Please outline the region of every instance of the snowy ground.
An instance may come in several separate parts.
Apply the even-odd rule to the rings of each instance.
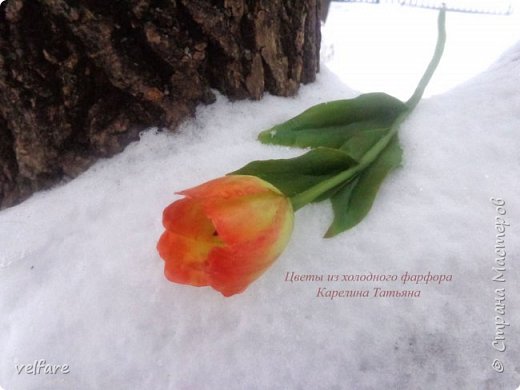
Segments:
[[[333,2],[323,32],[323,41],[322,60],[348,87],[361,91],[383,90],[401,99],[406,99],[414,88],[431,56],[431,51],[436,39],[436,30],[432,26],[432,18],[436,11],[425,9],[385,4],[376,5],[368,4],[346,4]],[[426,92],[425,96],[444,92],[482,72],[492,64],[502,52],[518,41],[520,37],[520,0],[510,1],[516,11],[509,16],[503,16],[450,12],[447,19],[448,41],[443,59],[435,76]],[[485,9],[491,7],[494,2],[489,0],[474,1],[477,8],[479,4]],[[452,5],[461,3],[453,0]]]
[[[227,298],[212,290],[171,284],[163,276],[163,263],[154,248],[161,231],[161,210],[176,197],[172,193],[234,170],[251,160],[297,156],[298,150],[260,145],[255,139],[257,133],[319,102],[356,95],[356,90],[378,89],[407,97],[429,56],[432,47],[405,49],[391,58],[382,53],[380,61],[366,61],[356,55],[357,62],[338,76],[324,67],[316,83],[304,87],[296,98],[286,99],[268,96],[260,102],[229,102],[221,96],[214,105],[198,109],[197,118],[185,123],[175,135],[150,130],[118,157],[100,162],[71,183],[36,195],[19,206],[0,212],[0,384],[5,390],[128,389],[515,389],[520,383],[520,270],[520,197],[520,44],[484,73],[451,90],[422,101],[400,130],[405,164],[386,181],[369,216],[356,228],[333,239],[322,239],[332,214],[326,203],[299,210],[291,243],[272,268],[242,294]],[[397,282],[286,282],[286,272],[302,274],[436,274],[451,275],[451,282],[414,285]],[[507,256],[505,282],[494,282],[497,208],[489,201],[490,197],[505,199]],[[494,350],[496,288],[505,288],[506,352]],[[325,48],[334,46],[335,54],[324,61],[336,72],[348,56],[348,47],[330,24],[325,30]],[[409,25],[408,36],[420,26],[433,35],[436,12],[402,10],[420,25]],[[69,366],[69,373],[32,375],[24,366],[42,358],[46,364]],[[383,17],[376,8],[335,8],[342,13],[354,12],[360,28]],[[370,290],[370,298],[329,298],[315,296],[322,287],[331,290]],[[422,291],[419,298],[372,297],[374,288]],[[441,92],[452,74],[466,75],[463,69],[443,67],[434,81],[434,91]],[[385,25],[407,30],[395,12],[385,14]],[[402,91],[389,69],[392,61],[400,64]],[[362,81],[347,75],[357,67],[371,76]],[[495,358],[504,363],[504,373],[496,373],[491,366]],[[357,53],[378,54],[380,49],[357,48]],[[378,36],[387,39],[387,29]]]

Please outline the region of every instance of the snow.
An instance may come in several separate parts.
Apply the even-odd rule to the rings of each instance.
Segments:
[[[328,19],[323,30],[323,40],[322,60],[346,84],[355,90],[366,91],[383,90],[401,99],[408,98],[430,59],[436,38],[436,29],[432,27],[435,11],[426,9],[385,4],[350,4],[332,3]],[[425,97],[444,92],[484,71],[508,48],[520,39],[520,12],[516,11],[509,16],[448,12],[447,23],[448,39],[445,52],[439,68],[425,93]],[[475,8],[486,9],[496,5],[497,9],[501,8],[500,4],[487,0],[473,1]],[[513,10],[520,10],[520,0],[512,0]],[[459,4],[454,0],[453,5]]]
[[[253,159],[292,157],[302,152],[288,148],[262,145],[256,141],[256,134],[318,102],[354,96],[370,84],[348,83],[324,66],[316,83],[303,87],[296,98],[265,97],[261,102],[230,102],[220,96],[215,104],[198,109],[196,118],[185,122],[175,134],[150,130],[118,156],[99,162],[77,179],[34,196],[21,205],[0,212],[0,385],[7,390],[52,389],[435,389],[515,389],[520,383],[520,349],[518,345],[520,318],[519,276],[520,166],[520,44],[515,45],[488,70],[452,89],[454,68],[441,67],[431,86],[445,91],[422,101],[400,130],[405,164],[387,179],[369,216],[353,230],[331,239],[322,239],[333,214],[326,203],[306,207],[297,213],[292,241],[277,262],[243,293],[226,299],[215,290],[172,284],[163,277],[163,263],[154,248],[161,231],[161,209],[177,198],[173,193],[235,170]],[[421,284],[393,282],[286,282],[287,272],[305,275],[427,274],[452,275],[451,282]],[[383,288],[421,290],[419,298],[336,298],[316,297],[321,286],[331,290]],[[507,263],[504,283],[494,282],[497,209],[490,197],[505,199]],[[506,287],[506,352],[497,352],[491,344],[495,336],[495,289]],[[69,374],[17,374],[20,367],[42,359],[46,364],[71,366]],[[430,46],[396,54],[404,78],[408,71],[404,66],[420,67],[406,58],[426,63],[432,50]],[[324,61],[337,71],[347,50],[340,38],[326,32],[325,48],[334,46],[335,54]],[[422,18],[427,31],[435,24],[436,12],[404,9],[405,14]],[[394,92],[392,72],[379,77],[373,89]],[[421,70],[410,70],[403,99],[411,92]],[[381,69],[390,69],[388,57],[378,63],[366,73],[376,76]],[[490,367],[495,358],[504,362],[504,373],[497,373]],[[380,17],[376,8],[366,9],[365,21]],[[384,17],[389,26],[395,13]]]

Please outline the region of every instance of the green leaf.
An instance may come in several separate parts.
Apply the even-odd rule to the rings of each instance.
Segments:
[[[356,161],[360,161],[367,151],[391,130],[387,128],[383,128],[379,129],[368,130],[364,132],[356,134],[347,140],[339,149],[345,152]]]
[[[251,175],[256,176],[270,183],[276,187],[287,196],[291,197],[349,168],[357,163],[344,152],[336,149],[326,148],[321,147],[312,150],[298,157],[289,159],[281,159],[258,161],[253,161],[242,168],[229,174]]]
[[[367,93],[352,99],[340,100],[319,104],[310,108],[299,115],[270,129],[261,132],[258,138],[262,143],[304,147],[317,147],[322,146],[334,148],[339,148],[350,137],[360,132],[377,128],[387,128],[391,126],[398,115],[407,109],[406,105],[398,99],[384,93]]]
[[[385,118],[373,120],[357,122],[344,125],[316,128],[300,129],[296,131],[289,130],[285,131],[281,130],[275,130],[275,133],[261,134],[259,139],[264,143],[270,143],[289,146],[306,148],[307,147],[320,147],[339,148],[350,138],[361,132],[367,131],[375,128],[390,127],[394,118]]]
[[[395,135],[387,146],[373,163],[353,180],[344,185],[331,199],[334,215],[334,219],[330,227],[325,235],[327,238],[332,237],[357,225],[369,212],[372,206],[378,191],[383,181],[390,171],[399,166],[401,162],[402,151],[398,141],[397,135]]]

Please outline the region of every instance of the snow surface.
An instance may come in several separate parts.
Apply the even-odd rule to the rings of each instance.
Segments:
[[[72,182],[37,194],[23,204],[0,212],[0,383],[7,390],[52,389],[515,389],[520,382],[520,317],[519,270],[520,182],[520,44],[484,73],[446,93],[422,101],[400,130],[405,164],[386,180],[370,215],[354,229],[333,239],[322,239],[332,216],[328,203],[313,205],[298,211],[292,241],[277,262],[242,294],[227,298],[212,289],[170,284],[163,276],[163,263],[154,248],[161,231],[161,210],[177,197],[172,193],[228,173],[252,160],[297,156],[301,151],[257,143],[256,134],[319,102],[357,95],[325,67],[314,84],[303,87],[296,98],[266,97],[261,102],[229,102],[221,96],[214,105],[199,108],[195,119],[187,121],[175,134],[150,130],[120,155],[100,162]],[[496,210],[489,198],[504,198],[509,226],[506,231],[507,262],[506,283],[506,318],[512,325],[504,330],[508,349],[500,354],[491,346],[495,333],[494,251]],[[453,274],[452,282],[414,286],[388,282],[286,282],[285,274],[381,274],[422,273]],[[316,298],[318,287],[333,289],[421,289],[421,298]],[[69,374],[42,375],[18,374],[17,366],[43,359],[49,364],[70,365]],[[505,371],[499,375],[490,366],[495,357],[504,361]]]
[[[327,22],[322,30],[323,36],[322,61],[346,84],[355,90],[366,91],[383,90],[401,99],[408,98],[430,59],[436,36],[434,10],[385,4],[344,4],[332,2]],[[447,23],[448,40],[443,58],[433,79],[425,93],[425,97],[444,92],[486,70],[503,52],[520,39],[520,0],[512,0],[514,12],[508,16],[454,12],[448,12]],[[495,1],[483,0],[474,4],[475,8],[485,9],[493,6]],[[452,5],[458,4],[455,0]]]

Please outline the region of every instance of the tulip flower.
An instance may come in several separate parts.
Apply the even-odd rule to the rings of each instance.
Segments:
[[[163,224],[166,230],[162,235],[157,245],[158,252],[165,262],[165,277],[172,282],[197,286],[210,286],[219,291],[226,297],[242,292],[268,268],[283,251],[289,240],[292,231],[294,214],[290,200],[271,184],[255,176],[241,175],[231,175],[212,180],[193,188],[177,193],[186,197],[167,206],[163,213]]]

